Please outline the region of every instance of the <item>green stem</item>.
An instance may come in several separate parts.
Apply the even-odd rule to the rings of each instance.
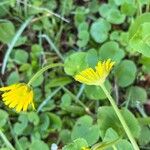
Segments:
[[[113,99],[109,93],[104,85],[101,85],[102,90],[103,90],[110,102],[113,108],[121,123],[129,139],[133,146],[134,150],[140,150],[131,132],[122,115],[123,114],[121,114],[119,109],[115,103],[114,99]]]
[[[32,85],[33,82],[42,74],[49,69],[56,67],[63,66],[63,64],[61,63],[53,63],[55,64],[51,64],[46,66],[41,69],[29,80],[28,85]]]
[[[15,149],[12,145],[8,140],[6,136],[4,134],[0,128],[0,136],[3,140],[8,148],[10,148],[10,150],[15,150]]]

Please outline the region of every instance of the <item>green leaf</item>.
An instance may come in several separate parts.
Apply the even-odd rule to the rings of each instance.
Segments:
[[[33,123],[35,126],[39,124],[39,117],[37,113],[35,112],[29,112],[28,114],[27,112],[29,122]]]
[[[104,42],[108,37],[108,32],[111,28],[111,26],[106,20],[102,19],[98,19],[96,22],[92,23],[90,31],[91,35],[95,42],[100,43]]]
[[[21,137],[18,141],[17,143],[16,141],[16,149],[19,149],[21,145],[21,147],[24,149],[22,150],[27,150],[30,144],[30,142],[29,142],[27,137]]]
[[[138,102],[143,103],[145,103],[147,100],[147,94],[145,89],[141,87],[136,86],[132,86],[127,90],[126,95],[126,99],[129,100],[130,104],[131,102],[131,106],[136,106]]]
[[[93,119],[89,116],[85,115],[87,116],[80,117],[77,121],[74,127],[73,126],[73,130],[71,136],[71,137],[73,140],[79,138],[84,138],[90,146],[91,145],[92,145],[98,141],[99,137],[99,130],[98,125],[94,124],[96,125],[93,125]]]
[[[145,56],[150,57],[150,50],[149,52],[150,46],[150,27],[149,29],[150,21],[150,13],[145,13],[138,17],[137,18],[134,23],[130,26],[129,31],[129,45],[131,48],[131,50],[137,51],[141,53]]]
[[[79,32],[78,35],[79,41],[78,39],[77,44],[79,47],[83,47],[86,46],[89,40],[89,32],[85,30],[83,30]]]
[[[88,55],[84,52],[78,52],[74,53],[66,58],[65,60],[64,69],[66,73],[66,74],[74,76],[74,75],[88,67],[88,65],[85,60],[86,60],[86,55]]]
[[[47,144],[42,141],[38,140],[35,141],[34,140],[30,146],[29,145],[29,150],[43,150],[41,149],[45,150],[49,150],[49,148]]]
[[[105,18],[106,18],[107,21],[113,24],[119,24],[123,23],[125,19],[125,15],[120,12],[117,8],[118,7],[113,6],[115,5],[107,4],[102,4],[99,9],[99,11],[100,15],[101,15]]]
[[[114,8],[110,9],[108,15],[106,19],[108,19],[106,20],[113,24],[119,24],[123,23],[125,19],[125,15],[124,14],[120,14],[122,13],[117,9],[112,9]]]
[[[59,136],[60,138],[63,143],[63,144],[67,144],[67,143],[71,142],[71,132],[69,130],[65,129],[63,129],[62,131],[61,129]]]
[[[62,150],[82,150],[82,148],[86,147],[84,148],[88,147],[88,144],[85,139],[81,138],[79,138],[75,140],[71,143],[63,147]]]
[[[10,43],[12,39],[15,34],[15,28],[12,22],[7,20],[1,20],[0,23],[0,41],[4,43],[5,44],[9,44]]]
[[[119,138],[119,136],[118,136],[117,132],[115,132],[112,128],[108,128],[110,129],[107,129],[105,136],[103,140],[103,141],[107,142],[111,142],[110,141],[119,139],[115,144],[114,142],[111,146],[110,144],[110,148],[105,149],[108,150],[113,150],[113,147],[115,147],[115,148],[120,150],[124,150],[124,148],[125,146],[127,150],[134,150],[131,144],[131,142],[130,144],[127,140],[123,139]]]
[[[8,119],[8,113],[4,110],[0,109],[0,128],[1,128],[7,123]]]
[[[50,119],[48,114],[46,113],[42,113],[40,116],[40,123],[39,128],[40,126],[41,131],[43,131],[47,130],[50,124]]]
[[[150,13],[145,13],[137,17],[133,24],[132,23],[129,29],[129,39],[131,39],[136,35],[139,30],[140,26],[144,23],[149,23],[150,21]]]
[[[145,73],[150,73],[150,66],[149,68],[150,64],[150,57],[141,56],[143,57],[140,58],[140,63],[143,65],[142,68]]]
[[[52,130],[56,130],[60,131],[62,126],[62,122],[59,116],[53,113],[48,113],[50,122],[50,126]]]
[[[124,135],[125,136],[126,136],[125,132],[115,112],[114,113],[114,109],[110,106],[103,106],[98,109],[98,122],[100,127],[101,135],[103,138],[105,134],[107,129],[109,128],[113,128],[118,134],[120,136]],[[140,128],[139,124],[137,120],[132,113],[128,110],[124,108],[123,107],[120,111],[124,118],[133,135],[133,136],[137,138],[140,134]]]
[[[123,60],[116,68],[115,72],[115,76],[117,79],[118,85],[122,87],[126,87],[133,83],[135,79],[137,70],[136,66],[134,62],[129,60]]]
[[[19,49],[18,48],[15,52],[15,54],[14,58],[17,63],[18,64],[22,64],[27,63],[28,59],[28,53],[26,51]]]
[[[31,57],[34,58],[38,58],[42,53],[43,51],[43,47],[42,49],[41,45],[35,44],[33,46],[32,44],[31,51]]]
[[[16,83],[18,83],[20,79],[20,77],[17,71],[13,71],[15,72],[10,72],[12,73],[8,76],[7,81],[7,83],[8,85]]]
[[[117,43],[113,41],[110,41],[105,43],[100,47],[99,52],[99,56],[101,60],[111,59],[117,63],[119,63],[123,58],[125,55],[124,51],[121,49],[119,47],[118,43]]]
[[[19,121],[20,122],[16,122],[14,125],[14,128],[13,129],[15,133],[15,134],[20,135],[23,133],[26,128],[28,124],[28,119],[26,114],[21,114],[18,119]]]
[[[71,96],[68,94],[64,94],[61,98],[61,102],[60,106],[65,109],[65,108],[70,106],[71,104]]]
[[[119,138],[118,134],[116,132],[116,130],[115,132],[112,128],[108,128],[106,131],[105,135],[103,139],[103,141],[107,142],[108,141],[115,140]]]
[[[150,141],[150,135],[149,137],[150,133],[150,130],[148,126],[142,126],[141,128],[141,132],[139,137],[138,140],[139,144],[141,145],[145,145],[149,143]]]
[[[107,98],[107,97],[103,91],[100,86],[90,85],[86,85],[85,88],[85,92],[87,97],[92,100],[103,100]],[[106,79],[105,85],[108,91],[111,92],[112,87],[111,86],[110,82],[107,80]]]
[[[135,14],[137,7],[133,1],[129,1],[124,3],[121,5],[121,12],[126,15],[131,16],[133,16]]]
[[[85,22],[86,16],[86,14],[90,11],[84,7],[77,7],[76,12],[75,10],[75,15],[74,19],[75,21],[75,25],[78,26],[81,22]]]
[[[87,53],[86,60],[88,64],[88,66],[94,68],[96,65],[98,61],[98,54],[96,50],[94,49],[90,49]]]

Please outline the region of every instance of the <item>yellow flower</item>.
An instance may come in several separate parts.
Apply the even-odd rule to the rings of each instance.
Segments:
[[[5,93],[2,94],[2,100],[4,101],[5,105],[6,105],[10,108],[15,108],[16,111],[19,112],[23,110],[24,111],[26,111],[29,105],[30,105],[31,103],[34,110],[33,95],[33,91],[30,86],[26,85],[28,84],[21,83],[17,83],[19,84],[16,84],[5,87],[0,88],[0,91]]]
[[[115,63],[116,62],[114,62],[109,59],[103,62],[99,61],[96,67],[95,66],[95,70],[91,68],[88,68],[82,71],[78,74],[75,76],[75,80],[76,80],[82,83],[89,85],[102,85],[106,79],[106,78],[110,72],[112,68]]]

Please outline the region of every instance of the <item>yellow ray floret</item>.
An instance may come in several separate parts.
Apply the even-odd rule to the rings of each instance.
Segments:
[[[95,70],[91,68],[88,68],[82,71],[78,74],[75,76],[75,80],[76,80],[82,83],[89,85],[99,85],[103,84],[106,79],[106,78],[109,74],[112,68],[115,63],[116,62],[114,62],[109,59],[103,62],[99,61],[96,67],[95,66]]]
[[[6,104],[9,108],[13,108],[18,112],[22,111],[26,111],[29,105],[31,104],[34,110],[33,95],[33,91],[30,86],[26,85],[28,84],[21,83],[17,83],[19,84],[16,84],[5,87],[0,88],[0,91],[3,92],[2,97],[3,102],[4,100],[5,106]]]

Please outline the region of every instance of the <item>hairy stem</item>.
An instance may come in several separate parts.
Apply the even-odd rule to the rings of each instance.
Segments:
[[[49,69],[56,67],[59,67],[64,65],[61,63],[53,63],[55,64],[51,64],[46,66],[41,69],[29,80],[28,85],[32,85],[33,82],[46,71]]]

